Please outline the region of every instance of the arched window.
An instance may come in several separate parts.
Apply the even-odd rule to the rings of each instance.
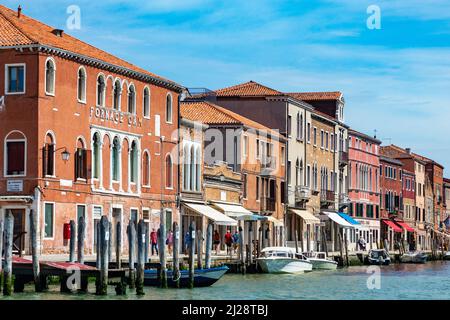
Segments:
[[[173,188],[173,164],[172,159],[170,154],[169,153],[166,157],[165,165],[166,187],[167,188]]]
[[[46,61],[45,70],[45,90],[46,94],[50,95],[54,95],[55,93],[55,73],[56,69],[55,62],[50,58]]]
[[[87,180],[88,179],[87,172],[87,152],[86,147],[84,142],[80,137],[77,141],[77,147],[75,157],[75,178],[78,179],[83,179]]]
[[[134,85],[130,85],[128,89],[128,113],[135,114],[136,114],[136,103],[135,105],[136,98],[135,89]]]
[[[300,135],[300,139],[303,140],[303,114],[300,114],[300,120],[299,127],[300,127],[299,131]]]
[[[188,144],[184,145],[183,154],[184,165],[183,174],[183,186],[185,191],[191,190],[190,189],[190,178],[191,166],[190,164],[191,160],[190,155],[190,149]]]
[[[304,173],[303,160],[300,160],[300,176],[299,181],[300,185],[304,185],[303,178]]]
[[[194,191],[195,189],[196,191],[196,168],[195,161],[196,163],[195,155],[195,151],[194,146],[191,145],[190,150],[190,155],[191,163],[190,161],[191,169],[190,186],[190,190]]]
[[[144,117],[149,118],[150,116],[150,92],[149,88],[146,87],[144,90],[143,99],[143,115]]]
[[[100,159],[101,147],[101,143],[100,138],[98,133],[95,133],[93,137],[93,168],[92,166],[93,174],[93,178],[98,179],[100,175]]]
[[[196,150],[196,191],[200,192],[201,190],[201,165],[202,161],[201,156],[201,152],[200,147],[197,147]]]
[[[133,141],[131,146],[130,155],[130,180],[132,183],[136,183],[137,182],[138,172],[137,168],[138,168],[137,158],[138,152],[137,143],[134,141]]]
[[[78,71],[78,101],[81,102],[86,102],[86,71],[83,67],[79,67],[81,68]]]
[[[52,134],[48,132],[45,138],[45,143],[43,148],[43,152],[42,156],[43,160],[43,176],[54,176],[55,174],[55,140]]]
[[[150,187],[150,159],[148,151],[145,151],[143,154],[143,185],[148,187],[149,185]]]
[[[166,122],[168,123],[172,123],[172,97],[170,93],[169,93],[166,98]]]
[[[12,131],[7,135],[5,139],[4,150],[4,176],[25,176],[26,174],[27,141],[25,136],[22,132],[16,131]]]
[[[97,105],[100,106],[104,106],[105,104],[105,90],[106,88],[105,79],[103,75],[99,75],[97,81]]]
[[[121,97],[122,89],[121,84],[119,80],[116,80],[114,84],[113,95],[113,109],[118,110],[120,110],[121,106]]]
[[[119,181],[119,156],[120,142],[118,138],[116,136],[113,141],[112,156],[112,177],[113,181]]]

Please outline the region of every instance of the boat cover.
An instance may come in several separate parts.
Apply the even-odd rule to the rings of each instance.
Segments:
[[[296,209],[289,209],[290,211],[304,219],[307,224],[319,224],[321,223],[320,219],[316,217],[310,212],[306,210]]]
[[[209,206],[200,204],[188,203],[184,203],[185,206],[200,214],[205,216],[211,220],[215,222],[214,223],[218,225],[231,226],[237,226],[237,221],[225,215],[213,208]]]

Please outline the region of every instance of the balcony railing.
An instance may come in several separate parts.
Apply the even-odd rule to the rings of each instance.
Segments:
[[[321,201],[324,202],[332,203],[335,202],[335,193],[334,191],[326,190],[322,190],[321,193]]]
[[[340,151],[339,154],[339,164],[340,166],[344,166],[348,165],[349,160],[348,153],[349,152]]]
[[[306,201],[310,200],[311,196],[311,191],[309,187],[301,186],[296,186],[295,191],[295,201],[297,202]]]
[[[342,194],[342,192],[339,196],[339,204],[341,205],[345,205],[350,203],[351,202],[349,196],[346,194]]]

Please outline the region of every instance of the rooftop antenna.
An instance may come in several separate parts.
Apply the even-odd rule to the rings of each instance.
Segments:
[[[378,130],[374,129],[374,137],[376,140],[377,136],[377,131]]]

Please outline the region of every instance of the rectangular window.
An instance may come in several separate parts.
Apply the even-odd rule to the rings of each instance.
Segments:
[[[244,136],[243,139],[243,157],[246,158],[247,158],[248,154],[248,136]]]
[[[289,114],[288,118],[287,127],[287,135],[290,136],[291,136],[292,124],[292,118]]]
[[[166,232],[167,232],[173,228],[173,223],[172,210],[166,210]]]
[[[281,165],[283,165],[284,167],[285,163],[285,147],[281,147]]]
[[[130,212],[130,221],[134,222],[136,226],[138,223],[138,210],[136,209],[131,209]]]
[[[86,206],[84,205],[77,205],[77,219],[76,221],[78,224],[80,217],[83,217],[85,222],[86,220]]]
[[[54,170],[54,151],[55,149],[53,144],[48,144],[48,143],[44,146],[43,151],[43,176],[53,176],[55,175]]]
[[[307,177],[306,175],[307,182],[306,180],[307,184],[306,184],[309,188],[311,185],[311,168],[308,164],[307,169]]]
[[[6,94],[25,94],[25,64],[19,65],[7,65],[5,70],[6,74],[6,78],[5,89]]]
[[[311,141],[311,125],[309,122],[307,125],[307,140],[309,144]]]
[[[258,177],[256,177],[256,200],[260,200],[260,178]]]
[[[334,134],[331,134],[330,138],[331,136],[330,144],[331,144],[330,146],[330,150],[333,151],[334,151],[335,148],[334,143]]]
[[[247,174],[244,174],[243,177],[243,198],[246,199],[247,199]]]
[[[54,236],[54,204],[52,203],[45,203],[45,219],[44,224],[45,222],[44,229],[44,238],[53,238]]]
[[[19,176],[25,174],[25,141],[7,141],[6,146],[7,159],[6,168],[6,174],[9,176]]]
[[[324,132],[325,131],[321,130],[321,148],[324,148]]]
[[[327,131],[325,135],[325,141],[326,139],[325,143],[325,147],[328,151],[329,147],[329,134]]]
[[[313,130],[313,143],[315,147],[317,144],[317,128],[314,127]]]

